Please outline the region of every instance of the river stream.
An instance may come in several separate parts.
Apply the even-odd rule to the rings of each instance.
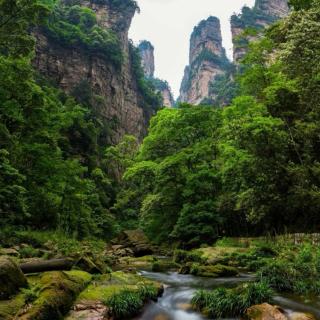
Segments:
[[[134,320],[202,320],[207,319],[200,314],[195,312],[190,309],[190,302],[196,290],[201,289],[211,289],[219,287],[233,287],[241,283],[254,280],[254,276],[249,274],[242,274],[237,277],[212,279],[214,278],[203,278],[190,275],[181,275],[175,272],[160,273],[141,271],[141,275],[146,278],[158,281],[165,285],[165,290],[163,296],[156,302],[152,302],[144,309],[143,314]],[[275,296],[274,303],[280,306],[289,313],[294,312],[308,312],[313,314],[318,319],[320,319],[320,299],[316,298],[312,300],[306,301],[298,297],[287,295]]]

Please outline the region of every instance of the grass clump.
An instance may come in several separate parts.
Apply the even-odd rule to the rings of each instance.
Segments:
[[[201,290],[196,293],[192,300],[192,304],[195,309],[204,313],[210,317],[217,318],[236,317],[234,316],[244,315],[246,309],[253,305],[271,301],[273,295],[273,291],[266,282],[258,282],[254,283],[251,283],[240,286],[234,289],[219,288],[212,291],[205,291]]]
[[[150,300],[156,300],[158,293],[157,289],[153,286],[146,285],[142,285],[135,289],[125,288],[120,291],[115,293],[105,300],[104,303],[110,309],[112,316],[116,319],[121,319],[134,316],[138,314],[141,310],[145,303]]]
[[[277,259],[269,259],[265,265],[258,270],[258,274],[260,278],[267,282],[270,286],[278,291],[283,292],[295,293],[301,295],[316,294],[316,295],[320,293],[320,280],[316,280],[320,278],[320,250],[315,248],[310,244],[307,243],[297,246],[282,244],[278,245],[278,251],[279,253]]]
[[[143,301],[140,297],[139,293],[129,289],[125,289],[121,291],[111,296],[111,297],[104,301],[105,305],[109,307],[112,314],[116,319],[120,319],[131,316],[135,316],[140,311],[143,306]]]
[[[41,288],[42,287],[38,284],[34,284],[28,288],[23,288],[21,291],[24,297],[25,303],[27,303],[29,304],[33,302],[38,299],[40,294]]]

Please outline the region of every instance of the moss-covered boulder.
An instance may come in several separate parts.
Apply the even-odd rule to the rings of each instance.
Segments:
[[[201,266],[197,269],[196,273],[198,276],[207,277],[229,277],[236,276],[239,274],[238,270],[234,267],[227,266],[219,264],[212,266]]]
[[[27,281],[24,275],[19,267],[14,260],[3,255],[0,259],[0,300],[4,300],[17,293],[21,287],[27,287]]]
[[[192,263],[187,263],[187,264],[181,267],[179,271],[179,273],[184,274],[192,274],[197,276],[206,277],[211,277],[215,278],[220,277],[228,277],[237,276],[239,273],[236,267],[227,266],[219,264],[213,266],[209,265],[200,265],[196,263],[190,264]]]
[[[150,294],[154,295],[154,297],[159,296],[163,293],[163,286],[159,283],[154,281],[148,280],[137,274],[121,272],[121,270],[108,275],[103,275],[99,277],[88,286],[78,297],[72,310],[65,319],[67,320],[90,319],[106,319],[110,318],[105,314],[109,314],[112,309],[110,302],[122,297],[124,293],[132,293],[136,298],[136,293],[143,293],[143,296],[139,295],[139,305],[143,305],[148,302],[147,296],[151,298]]]
[[[26,311],[22,313],[19,317],[20,320],[57,320],[62,318],[69,310],[77,296],[86,286],[91,280],[91,275],[82,271],[72,271],[68,272],[50,272],[44,273],[41,277],[39,284],[42,287],[38,297]]]
[[[0,319],[3,320],[10,320],[15,319],[15,317],[18,313],[25,305],[25,297],[23,293],[19,293],[19,294],[13,297],[8,300],[1,300],[0,303]]]
[[[155,272],[165,272],[171,270],[175,270],[179,269],[180,265],[172,261],[163,261],[160,260],[153,262],[152,267],[152,271]]]
[[[106,270],[107,269],[105,265],[102,263],[97,263],[97,262],[92,260],[91,258],[87,256],[83,256],[75,263],[75,267],[92,274],[103,274]]]

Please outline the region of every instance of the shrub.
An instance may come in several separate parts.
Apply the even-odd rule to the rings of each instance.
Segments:
[[[206,259],[202,257],[202,253],[200,252],[192,251],[190,252],[182,250],[175,250],[174,253],[174,262],[181,264],[189,262],[204,263],[206,262]]]
[[[30,258],[39,257],[41,254],[40,250],[38,249],[33,248],[32,246],[28,246],[28,247],[21,248],[19,251],[21,258]]]
[[[106,60],[112,62],[116,67],[120,68],[123,60],[123,54],[120,45],[119,37],[110,29],[101,28],[97,23],[95,13],[91,9],[75,5],[66,6],[60,5],[56,5],[51,14],[47,25],[44,30],[47,36],[60,43],[65,46],[73,47],[76,46],[81,48],[91,54],[95,54],[100,56]]]
[[[31,303],[38,299],[40,292],[41,288],[40,285],[35,285],[28,288],[26,288],[22,289],[22,294],[23,292],[24,298],[26,303]]]
[[[271,287],[279,291],[290,292],[301,294],[307,294],[311,293],[316,294],[320,291],[320,283],[314,280],[319,278],[319,274],[317,270],[316,266],[313,260],[309,262],[302,262],[299,254],[294,261],[289,261],[284,259],[275,261],[270,261],[263,267],[260,269],[258,274],[260,278],[267,282]]]

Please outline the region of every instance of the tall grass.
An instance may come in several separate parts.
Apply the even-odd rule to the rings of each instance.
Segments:
[[[135,316],[140,312],[145,303],[149,300],[157,300],[158,292],[157,288],[151,285],[141,285],[137,289],[127,288],[115,293],[105,300],[104,303],[110,310],[111,315],[116,319],[122,319]]]
[[[212,291],[205,291],[201,290],[196,293],[192,300],[192,304],[194,308],[205,313],[210,317],[216,318],[235,317],[244,315],[246,309],[253,305],[271,301],[273,294],[273,290],[264,282],[258,282],[256,283],[251,283],[240,286],[234,289],[219,288]]]

